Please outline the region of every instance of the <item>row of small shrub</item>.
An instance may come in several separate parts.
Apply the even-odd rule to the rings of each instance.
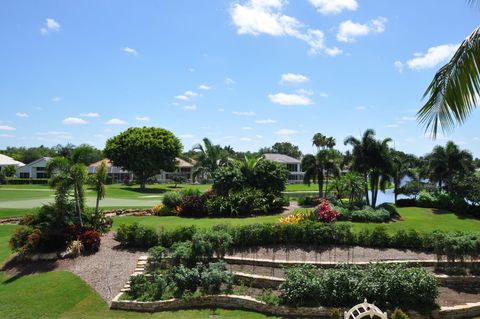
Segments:
[[[288,201],[284,197],[275,195],[272,193],[265,193],[259,189],[251,188],[245,188],[237,191],[231,191],[224,195],[219,195],[213,190],[203,193],[195,189],[188,189],[177,192],[169,192],[164,195],[162,203],[163,207],[159,208],[159,215],[169,214],[173,214],[184,217],[196,217],[219,216],[225,217],[238,216],[255,215],[280,212],[283,206],[288,205]]]
[[[298,266],[290,269],[286,272],[286,280],[280,287],[282,302],[289,305],[298,306],[323,306],[344,307],[362,302],[365,298],[379,306],[390,308],[400,306],[410,308],[423,307],[431,307],[435,305],[435,301],[438,295],[438,283],[434,275],[422,268],[407,268],[403,266],[396,266],[380,264],[372,264],[364,268],[342,266],[332,269],[319,270],[313,266],[309,265]]]
[[[187,298],[191,296],[206,294],[210,295],[215,294],[219,294],[222,290],[228,293],[232,290],[233,280],[232,274],[226,271],[225,263],[223,262],[205,264],[199,264],[191,268],[181,265],[175,266],[165,273],[156,273],[150,278],[142,274],[131,277],[130,284],[130,290],[127,294],[127,299],[146,301],[162,300],[174,297],[180,297]]]
[[[4,181],[7,184],[13,184],[17,185],[22,184],[40,184],[44,185],[48,184],[48,178],[38,178],[34,179],[26,178],[22,178],[6,177]]]
[[[388,233],[384,226],[380,226],[370,229],[362,229],[359,233],[354,233],[350,224],[327,224],[309,221],[304,223],[294,224],[273,224],[263,223],[233,226],[229,225],[217,225],[209,230],[200,230],[193,226],[187,227],[180,227],[173,230],[163,230],[157,233],[153,229],[136,224],[128,225],[121,225],[115,236],[116,240],[124,247],[152,247],[158,245],[169,247],[179,242],[191,241],[197,233],[217,233],[228,234],[231,238],[231,248],[243,248],[270,245],[315,245],[319,246],[336,244],[341,245],[354,245],[385,248],[413,249],[433,252],[435,244],[444,233],[440,232],[420,233],[413,229],[407,230],[400,230],[392,234]]]

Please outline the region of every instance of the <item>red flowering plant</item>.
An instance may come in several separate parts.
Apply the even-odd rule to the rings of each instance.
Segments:
[[[318,216],[318,220],[325,223],[330,223],[335,222],[340,214],[339,212],[338,212],[330,206],[330,202],[327,200],[323,200],[317,207],[315,211],[316,212]]]

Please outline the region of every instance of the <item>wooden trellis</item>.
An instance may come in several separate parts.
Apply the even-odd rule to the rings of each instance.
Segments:
[[[344,314],[344,318],[347,319],[361,319],[367,317],[374,318],[374,317],[382,319],[388,319],[387,314],[386,312],[382,312],[378,307],[373,304],[368,303],[366,299],[365,299],[363,303],[358,304],[350,309],[350,310],[345,312]]]

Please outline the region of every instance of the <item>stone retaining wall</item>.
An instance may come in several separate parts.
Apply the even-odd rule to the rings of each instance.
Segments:
[[[124,216],[148,216],[153,214],[153,213],[152,209],[119,209],[115,210],[112,210],[104,211],[104,215],[107,217]]]
[[[0,224],[9,224],[18,225],[21,219],[22,218],[11,217],[13,218],[4,218],[0,219]]]

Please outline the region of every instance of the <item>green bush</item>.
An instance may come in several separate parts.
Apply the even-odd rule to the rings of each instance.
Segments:
[[[411,308],[420,307],[431,307],[435,305],[435,301],[438,294],[438,283],[434,275],[422,268],[408,268],[401,266],[393,266],[381,264],[371,264],[362,269],[355,267],[340,267],[318,271],[314,267],[305,265],[292,268],[287,271],[284,283],[280,287],[282,303],[298,306],[316,306],[343,307],[362,302],[365,297],[381,307],[402,306]]]
[[[183,265],[179,265],[171,269],[169,275],[169,279],[175,287],[175,293],[177,297],[181,296],[187,291],[191,292],[195,292],[199,286],[201,282],[201,275],[199,269],[196,267],[190,268]]]
[[[410,319],[408,315],[399,308],[395,308],[391,316],[391,319]]]
[[[181,193],[176,191],[172,191],[164,194],[162,201],[163,205],[169,209],[172,210],[181,205],[182,201],[182,194],[179,194]]]
[[[256,299],[270,305],[278,306],[279,305],[281,300],[280,299],[271,289],[263,289],[261,293],[260,294],[256,296]]]
[[[216,294],[220,293],[222,285],[226,285],[226,290],[231,292],[233,282],[233,278],[232,274],[226,271],[226,267],[224,262],[218,262],[216,263],[211,263],[205,268],[201,272],[201,285],[202,291],[206,294]]]
[[[334,209],[340,212],[338,219],[342,221],[365,222],[380,223],[387,222],[392,218],[390,212],[383,208],[379,208],[375,209],[366,205],[363,209],[357,210],[353,210],[346,208],[334,206]]]
[[[172,245],[171,249],[171,253],[172,263],[175,265],[186,264],[190,265],[195,262],[191,260],[192,252],[192,242],[190,241],[187,241],[183,242],[178,242]]]
[[[379,205],[378,204],[377,208],[386,210],[387,211],[390,213],[390,218],[393,219],[397,219],[401,216],[400,215],[397,209],[397,208],[394,204],[390,203],[383,203]]]
[[[156,274],[150,282],[144,274],[140,274],[130,277],[130,290],[128,294],[132,299],[140,301],[149,301],[160,300],[167,287],[167,282],[164,277]]]
[[[166,263],[165,256],[166,258],[168,252],[166,248],[162,246],[156,246],[149,249],[148,266],[149,271],[154,271],[158,269],[162,269],[166,267]]]
[[[157,245],[159,241],[158,235],[154,229],[139,225],[140,224],[136,223],[129,225],[121,224],[114,237],[122,246],[127,247],[149,248]]]

